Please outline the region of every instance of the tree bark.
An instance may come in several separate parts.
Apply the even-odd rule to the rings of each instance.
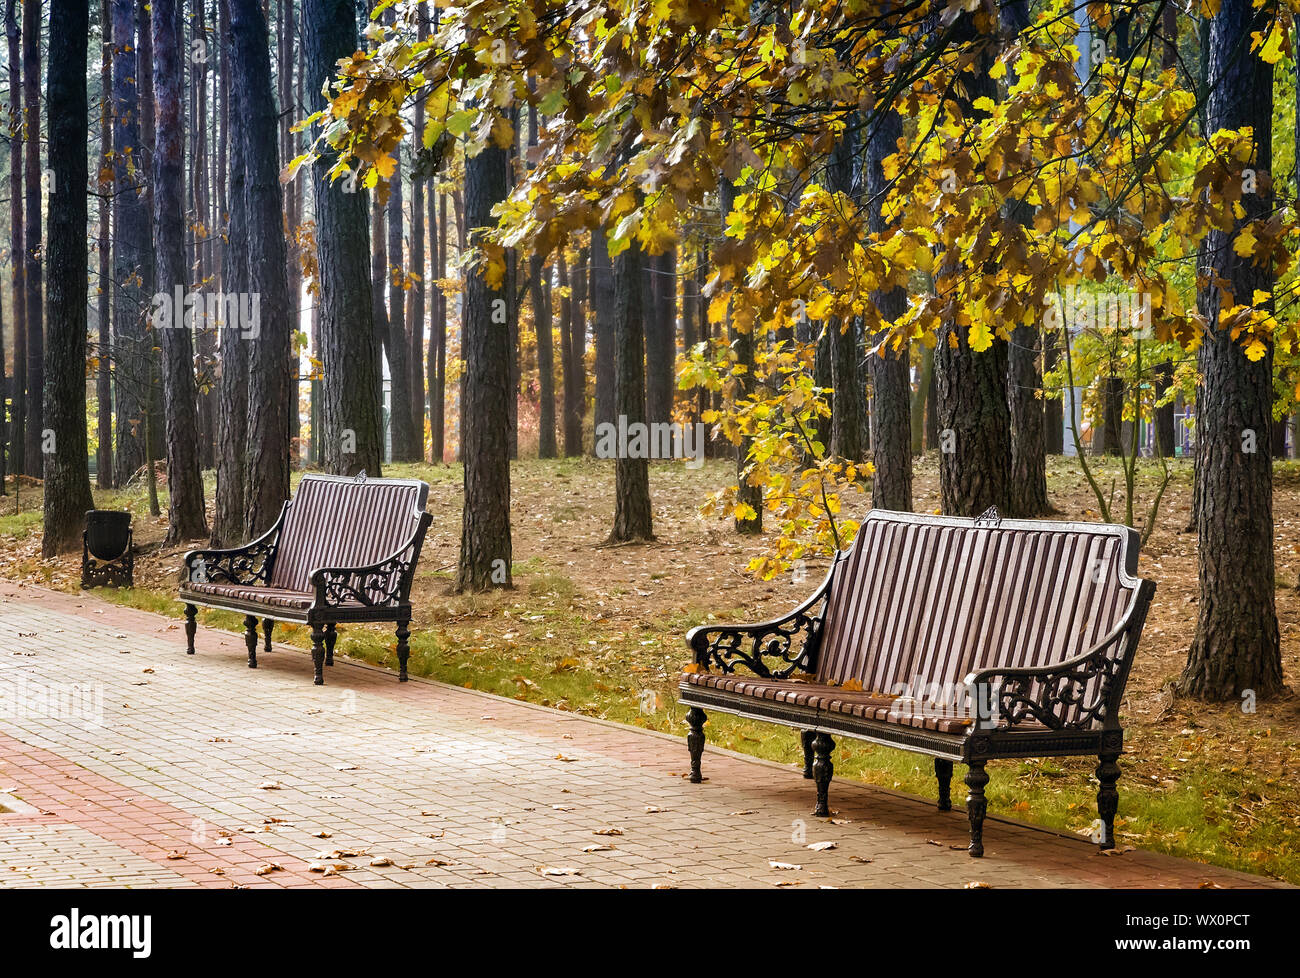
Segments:
[[[556,401],[554,385],[553,331],[551,301],[547,290],[544,286],[544,277],[550,274],[540,255],[530,255],[530,291],[537,342],[539,385],[539,440],[538,447],[539,459],[554,459],[558,453],[556,434]]]
[[[27,391],[26,300],[24,248],[23,175],[22,75],[21,34],[17,12],[17,0],[7,0],[5,17],[8,46],[9,124],[10,263],[12,288],[13,334],[12,420],[9,431],[10,456],[15,477],[26,472],[25,457],[25,437],[27,410]]]
[[[165,433],[169,495],[168,524],[165,542],[169,545],[207,535],[197,436],[197,395],[193,369],[193,350],[185,304],[176,306],[174,296],[188,293],[189,279],[185,257],[184,180],[184,143],[181,11],[177,0],[151,0],[154,86],[157,116],[153,162],[155,255],[163,305],[171,307],[167,322],[159,322],[159,307],[155,299],[153,329],[162,347]]]
[[[94,183],[97,190],[98,232],[97,252],[98,260],[96,375],[97,423],[96,485],[101,489],[112,489],[115,485],[113,466],[113,425],[111,317],[111,203],[113,188],[111,177],[113,163],[112,130],[112,68],[111,9],[109,0],[101,0],[100,15],[101,38],[101,73],[100,153],[99,170]]]
[[[868,358],[872,387],[872,403],[870,415],[870,442],[875,471],[872,478],[872,507],[908,512],[912,509],[912,467],[910,355],[907,344],[897,350],[885,343],[878,353]],[[891,108],[885,108],[868,141],[865,173],[870,231],[883,234],[888,228],[882,207],[891,189],[883,171],[883,161],[896,152],[903,133],[902,118]],[[896,288],[873,296],[882,321],[893,322],[904,314],[907,303],[906,289]],[[877,336],[871,345],[882,345],[883,336]]]
[[[462,426],[464,469],[464,491],[461,546],[456,583],[457,591],[479,591],[495,587],[510,587],[512,558],[510,516],[509,396],[511,385],[511,355],[507,297],[501,289],[491,288],[482,266],[469,270],[465,283],[462,325],[462,357],[464,361]],[[492,224],[491,209],[507,197],[507,151],[491,144],[466,162],[465,194],[465,225],[475,234]]]
[[[614,360],[615,333],[614,328],[614,296],[612,269],[605,236],[603,229],[598,229],[592,233],[591,260],[593,328],[595,347],[595,406],[594,421],[596,426],[616,423],[614,404],[615,375]]]
[[[444,462],[445,455],[445,431],[447,299],[439,285],[435,294],[437,311],[429,353],[431,377],[429,387],[431,438],[431,460],[436,463]],[[438,196],[437,245],[437,278],[440,282],[446,276],[447,248],[447,195],[441,192]],[[429,201],[431,226],[433,218],[433,193]]]
[[[24,261],[27,412],[25,428],[25,471],[35,474],[43,470],[42,448],[46,426],[43,417],[44,364],[42,306],[42,177],[40,147],[41,128],[39,78],[40,74],[41,0],[23,0],[23,104],[26,134],[24,171],[25,211]],[[76,185],[78,194],[82,185]]]
[[[831,383],[834,393],[832,408],[830,454],[854,462],[862,462],[867,456],[865,434],[867,429],[866,396],[859,367],[856,322],[833,317],[827,324],[830,357]],[[858,148],[853,127],[856,123],[856,113],[844,134],[834,147],[827,165],[827,188],[853,199],[855,195],[855,162]]]
[[[633,425],[644,425],[646,420],[646,383],[644,367],[644,308],[645,257],[638,242],[634,239],[611,262],[613,293],[612,319],[614,346],[614,424],[618,428],[634,431]],[[630,457],[629,451],[618,451],[615,464],[615,507],[613,527],[608,539],[610,543],[654,539],[647,461],[645,457]]]
[[[401,143],[393,148],[395,165],[389,188],[385,225],[386,230],[389,298],[388,313],[388,357],[390,372],[390,434],[393,461],[414,461],[422,454],[414,450],[415,434],[411,409],[411,370],[410,343],[406,328],[405,309],[404,219],[402,177]]]
[[[327,152],[313,164],[322,365],[322,455],[325,471],[351,475],[365,469],[370,475],[380,475],[382,454],[381,386],[376,332],[363,326],[373,322],[371,282],[368,270],[366,203],[364,194],[348,191],[348,180],[331,181],[328,172],[336,158]],[[338,59],[349,57],[357,48],[356,12],[351,0],[302,0],[307,71],[306,88],[312,98],[309,107],[313,112],[324,108],[323,85],[333,77]]]
[[[113,268],[114,372],[116,483],[124,487],[146,462],[147,419],[152,379],[151,342],[145,331],[144,314],[155,283],[146,177],[140,127],[139,67],[136,48],[135,0],[112,0],[114,145]]]
[[[582,454],[582,418],[579,389],[581,370],[578,359],[576,334],[577,328],[577,301],[565,254],[562,250],[559,256],[559,282],[561,290],[560,310],[561,322],[561,362],[563,377],[563,443],[565,456],[572,457]]]
[[[1162,457],[1173,457],[1176,453],[1177,438],[1174,401],[1170,400],[1168,404],[1156,407],[1155,412],[1156,442],[1156,450]],[[1156,399],[1163,398],[1173,383],[1174,369],[1171,361],[1165,361],[1154,366]]]
[[[1182,692],[1205,700],[1230,700],[1250,693],[1261,700],[1283,689],[1279,633],[1275,607],[1275,567],[1272,501],[1272,465],[1267,441],[1271,421],[1273,346],[1265,336],[1266,354],[1253,363],[1227,329],[1206,330],[1198,350],[1195,474],[1193,501],[1199,545],[1199,596],[1197,625],[1180,685]],[[1255,144],[1254,168],[1265,173],[1272,169],[1272,65],[1241,53],[1249,50],[1252,31],[1268,31],[1268,11],[1254,9],[1250,0],[1225,0],[1210,24],[1208,130],[1253,128]],[[1231,247],[1237,233],[1212,230],[1203,244],[1198,264],[1209,276],[1198,296],[1198,309],[1210,324],[1218,324],[1220,310],[1251,301],[1257,289],[1270,294],[1275,280],[1271,262],[1261,267]],[[1261,180],[1259,192],[1243,195],[1244,222],[1268,217],[1273,207],[1272,189]]]
[[[260,297],[260,316],[250,352],[244,499],[247,531],[256,537],[273,526],[289,493],[289,410],[296,409],[290,391],[290,301],[288,290],[282,194],[276,150],[278,123],[270,63],[268,24],[260,0],[231,0],[232,79],[244,88],[242,119],[245,147],[249,280],[250,292]]]
[[[86,511],[94,507],[89,480],[86,423],[86,370],[88,275],[87,206],[88,114],[87,77],[88,53],[88,4],[83,0],[51,0],[49,54],[46,102],[50,161],[55,181],[50,197],[48,262],[50,270],[48,343],[45,350],[44,420],[55,442],[45,446],[42,555],[47,558],[78,548]]]
[[[426,398],[424,380],[426,299],[428,278],[425,263],[425,179],[416,166],[418,151],[421,146],[425,124],[424,101],[418,98],[414,108],[411,169],[412,179],[411,234],[410,261],[414,276],[409,293],[409,316],[410,350],[409,361],[412,438],[411,446],[412,460],[423,460]],[[428,35],[428,8],[422,4],[417,12],[417,40],[425,40]]]

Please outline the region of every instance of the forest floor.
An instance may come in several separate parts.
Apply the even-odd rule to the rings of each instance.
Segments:
[[[708,620],[754,620],[789,609],[816,586],[829,561],[807,561],[806,574],[757,581],[744,568],[767,544],[732,533],[730,521],[698,515],[706,495],[727,483],[730,464],[714,460],[693,471],[678,463],[651,463],[656,541],[645,544],[605,547],[613,506],[611,463],[584,458],[552,461],[522,460],[512,466],[514,590],[480,595],[454,595],[452,585],[460,538],[461,474],[459,466],[394,465],[383,474],[421,477],[432,485],[429,508],[434,518],[414,586],[410,671],[446,682],[646,728],[685,735],[683,713],[674,696],[680,667],[690,659],[682,639],[686,629]],[[1300,699],[1292,691],[1247,713],[1242,704],[1209,705],[1176,697],[1172,685],[1183,665],[1197,619],[1196,537],[1187,531],[1191,501],[1191,462],[1178,459],[1153,532],[1140,557],[1139,573],[1159,584],[1128,686],[1124,715],[1126,745],[1117,836],[1121,842],[1300,883]],[[989,791],[991,810],[1065,831],[1089,834],[1096,816],[1093,760],[1056,758],[993,763]],[[185,548],[161,548],[166,517],[150,518],[143,490],[96,492],[96,505],[135,513],[136,588],[101,592],[109,600],[180,617],[173,595]],[[44,562],[40,556],[40,485],[25,479],[16,500],[12,480],[0,502],[0,576],[60,590],[79,589],[79,554]],[[1278,463],[1274,471],[1278,606],[1286,681],[1300,683],[1300,463]],[[836,777],[857,779],[929,797],[935,792],[931,763],[922,756],[845,739],[836,751]],[[786,729],[714,713],[708,726],[710,742],[777,761],[802,763],[797,735]],[[1076,461],[1057,457],[1049,460],[1049,493],[1062,518],[1097,521],[1098,505]],[[395,668],[392,631],[376,626],[343,626],[337,652]],[[918,461],[914,500],[917,511],[938,511],[937,463],[933,455]],[[1140,525],[1161,476],[1158,464],[1139,465],[1136,511]],[[1099,483],[1123,499],[1119,464],[1093,460]],[[200,624],[243,631],[238,615],[200,610]],[[308,647],[306,628],[280,624],[276,639]]]

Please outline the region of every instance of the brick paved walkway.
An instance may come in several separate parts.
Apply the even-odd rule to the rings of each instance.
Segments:
[[[831,787],[838,825],[809,817],[814,791],[796,770],[714,749],[705,754],[705,785],[685,782],[686,750],[681,740],[434,683],[398,684],[393,673],[339,661],[321,688],[311,685],[309,656],[288,647],[260,656],[257,672],[246,669],[242,636],[200,627],[196,656],[185,656],[182,630],[171,620],[78,596],[1,583],[0,588],[0,885],[329,887],[566,886],[961,886],[977,881],[994,886],[1274,886],[1267,880],[1143,851],[1104,857],[1085,841],[998,819],[985,826],[986,858],[972,861],[964,851],[967,827],[964,812],[938,813],[928,801],[839,780]],[[307,867],[335,849],[352,869],[326,876]],[[837,848],[812,852],[805,845],[830,841]]]

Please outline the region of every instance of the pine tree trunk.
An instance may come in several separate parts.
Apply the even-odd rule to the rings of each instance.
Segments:
[[[163,355],[164,422],[169,494],[167,544],[208,536],[197,437],[197,395],[193,370],[193,351],[185,307],[175,305],[173,295],[188,293],[189,279],[185,257],[184,178],[184,137],[181,10],[177,0],[151,0],[154,90],[156,94],[157,126],[153,165],[155,251],[160,292],[171,307],[169,322],[161,323],[158,306],[155,302],[153,327]]]
[[[218,382],[217,435],[221,448],[216,457],[216,486],[212,545],[228,548],[247,541],[243,447],[246,443],[248,403],[249,341],[244,338],[238,322],[219,322],[220,378]],[[248,292],[248,236],[246,194],[245,142],[237,126],[229,143],[228,170],[229,191],[223,194],[228,204],[228,218],[223,249],[221,287],[224,295],[238,295]],[[244,118],[242,86],[232,83],[228,0],[220,0],[218,22],[222,59],[221,91],[224,117]]]
[[[735,447],[735,458],[737,477],[737,505],[748,507],[752,514],[745,513],[735,516],[734,525],[738,533],[749,535],[762,533],[763,511],[763,487],[750,484],[746,473],[752,441],[748,436],[743,436]],[[734,326],[728,308],[727,325],[728,340],[735,353],[738,368],[742,368],[738,381],[737,398],[751,397],[755,388],[754,374],[755,362],[754,336],[752,332],[742,332]],[[719,182],[718,196],[722,226],[725,227],[734,202],[735,186],[724,176]],[[830,386],[830,377],[824,378]],[[829,362],[825,371],[829,375]]]
[[[827,324],[830,357],[831,385],[834,391],[831,424],[830,454],[856,463],[866,459],[865,432],[867,428],[866,396],[859,367],[855,322],[833,317]],[[827,189],[850,197],[854,196],[854,171],[857,154],[857,145],[853,130],[855,116],[849,120],[849,127],[834,148],[827,166]]]
[[[389,298],[388,357],[390,372],[390,434],[393,461],[412,461],[420,458],[420,453],[414,452],[415,434],[411,410],[410,357],[410,343],[406,328],[405,307],[404,218],[403,201],[401,143],[392,149],[395,165],[389,188],[386,216],[387,253]]]
[[[412,177],[411,234],[410,263],[414,276],[409,293],[409,362],[412,439],[410,447],[412,460],[423,460],[426,398],[424,380],[426,296],[428,278],[425,265],[425,181],[416,166],[418,150],[421,146],[424,128],[424,101],[417,98],[414,110],[411,171]],[[428,8],[422,5],[417,12],[417,39],[422,40],[428,37]]]
[[[563,377],[563,437],[564,453],[567,458],[582,454],[582,421],[578,386],[580,382],[581,371],[576,348],[577,344],[575,334],[577,329],[576,312],[577,301],[573,291],[573,283],[570,278],[566,255],[562,250],[559,256],[558,272],[561,291],[560,309],[561,325],[561,362]]]
[[[1064,396],[1046,398],[1043,406],[1044,446],[1046,454],[1060,455],[1064,454]],[[1043,372],[1054,371],[1059,363],[1059,352],[1056,333],[1051,330],[1044,330],[1041,335],[1043,350]],[[1172,421],[1172,406],[1170,416]]]
[[[139,76],[137,82],[139,89],[141,177],[145,191],[144,211],[146,248],[149,256],[149,291],[145,294],[151,296],[155,281],[155,260],[152,249],[152,220],[153,210],[152,161],[155,138],[155,106],[151,65],[153,61],[148,0],[137,0],[135,13]],[[151,333],[146,337],[147,347],[146,455],[148,459],[156,461],[164,458],[165,450],[163,442],[164,422],[163,418],[164,402],[161,379],[162,369],[157,347],[159,338]],[[156,494],[156,475],[154,466],[148,466],[147,473],[152,513],[154,509],[153,499]]]
[[[290,366],[291,350],[290,317],[282,195],[276,149],[278,124],[270,63],[268,23],[259,0],[231,0],[232,79],[244,88],[244,117],[249,279],[250,292],[260,296],[260,318],[250,357],[244,500],[247,531],[258,536],[274,524],[289,493],[289,411],[296,408],[291,397]]]
[[[137,58],[134,0],[112,0],[114,193],[113,220],[113,270],[114,372],[116,483],[124,487],[146,462],[146,437],[153,369],[150,337],[146,335],[144,314],[155,286],[145,160],[141,130],[140,66]]]
[[[447,299],[440,286],[435,295],[437,307],[433,338],[430,345],[431,377],[429,388],[431,436],[431,459],[436,463],[443,463],[445,455],[445,406],[446,388],[445,377],[447,318]],[[446,274],[447,250],[447,194],[438,194],[437,247],[437,280],[443,279]],[[433,214],[433,193],[430,197],[430,217],[432,226]]]
[[[539,459],[554,459],[558,454],[556,434],[556,401],[554,385],[553,331],[551,301],[547,290],[544,286],[544,278],[549,272],[540,256],[533,254],[530,258],[530,289],[537,342],[539,385]]]
[[[969,346],[970,328],[956,322],[958,310],[949,308],[937,336],[934,368],[940,449],[940,482],[942,511],[949,515],[975,517],[992,505],[1007,513],[1011,505],[1009,479],[1011,459],[1010,414],[1006,397],[1007,341],[994,337],[991,347],[979,353]],[[964,118],[984,118],[988,114],[974,107],[977,100],[996,97],[996,84],[989,74],[991,57],[986,50],[961,78],[962,89],[954,96]],[[961,14],[956,25],[957,37],[966,40],[978,36],[971,14]],[[941,296],[949,290],[945,280],[960,270],[946,267],[935,283]]]
[[[593,328],[595,347],[595,406],[594,421],[597,428],[602,425],[616,423],[614,404],[615,375],[614,362],[615,335],[614,330],[614,295],[612,271],[604,230],[598,228],[592,235],[591,267]]]
[[[462,536],[456,583],[458,592],[511,586],[510,472],[509,455],[509,396],[511,385],[511,352],[507,294],[490,286],[483,267],[474,267],[466,276],[462,320],[462,357],[464,361],[462,426],[464,469]],[[476,231],[492,225],[491,209],[507,196],[507,151],[490,145],[466,162],[465,195],[465,226]]]
[[[1199,547],[1199,618],[1180,685],[1184,693],[1207,700],[1231,700],[1249,693],[1260,700],[1281,692],[1283,683],[1275,593],[1275,567],[1272,499],[1272,465],[1268,445],[1272,400],[1273,344],[1266,337],[1267,354],[1253,363],[1227,329],[1207,330],[1198,352],[1194,509]],[[1209,28],[1209,130],[1252,128],[1256,138],[1253,166],[1264,173],[1272,170],[1273,67],[1259,58],[1241,56],[1249,50],[1252,31],[1268,32],[1269,12],[1254,9],[1250,0],[1225,0]],[[1271,294],[1275,278],[1271,264],[1255,265],[1253,256],[1237,256],[1232,246],[1237,233],[1212,230],[1203,244],[1197,267],[1209,270],[1198,296],[1199,312],[1213,325],[1224,307],[1251,301],[1257,290]],[[1262,180],[1259,192],[1241,197],[1246,221],[1258,220],[1272,213],[1273,195]],[[1218,282],[1223,281],[1231,296],[1221,293]]]
[[[191,190],[190,209],[187,220],[191,245],[189,275],[193,287],[202,294],[214,285],[212,251],[214,244],[209,217],[208,113],[207,82],[208,56],[206,26],[206,0],[189,0],[190,20],[192,27],[190,67],[191,177],[188,182]],[[206,470],[214,468],[215,404],[213,373],[216,335],[212,324],[196,315],[194,325],[194,339],[198,369],[197,410],[197,436],[200,469]]]
[[[25,459],[25,436],[27,409],[26,295],[24,249],[23,175],[22,78],[21,35],[17,8],[18,0],[7,0],[5,17],[8,48],[9,117],[10,266],[11,270],[13,323],[13,351],[12,418],[8,434],[11,464],[15,476],[26,472]]]
[[[1173,457],[1176,453],[1177,436],[1176,431],[1175,404],[1172,398],[1168,404],[1156,407],[1155,412],[1156,442],[1156,450],[1162,457]],[[1155,379],[1155,392],[1157,400],[1163,398],[1173,383],[1174,368],[1172,362],[1166,361],[1156,365],[1154,369]]]
[[[633,241],[611,261],[613,293],[612,319],[614,346],[614,425],[634,432],[633,425],[644,425],[646,420],[646,385],[644,365],[644,308],[645,258],[637,241]],[[615,464],[615,507],[613,527],[609,539],[610,543],[653,539],[652,511],[649,490],[648,463],[645,457],[631,457],[629,451],[618,451]]]
[[[40,146],[40,76],[41,0],[23,0],[23,106],[26,131],[24,168],[25,214],[24,261],[27,413],[25,428],[25,470],[30,474],[42,473],[43,468],[42,447],[46,425],[43,418],[44,352],[42,309],[42,176]]]
[[[378,358],[377,364],[381,385],[380,391],[381,433],[391,444],[391,408],[384,402],[382,385],[390,347],[390,336],[387,303],[388,267],[385,227],[386,215],[377,193],[372,192],[370,196],[370,220],[372,317],[375,337],[375,347]],[[387,457],[383,440],[381,442],[381,457]]]
[[[381,383],[368,263],[366,201],[364,194],[348,191],[348,180],[331,181],[328,172],[336,158],[328,152],[313,164],[322,372],[322,457],[325,470],[336,474],[354,474],[365,469],[371,476],[380,474],[382,454]],[[302,0],[307,72],[305,88],[310,95],[309,109],[313,112],[324,109],[323,85],[334,76],[336,63],[357,50],[356,12],[351,0]]]
[[[104,177],[112,172],[112,69],[111,10],[109,0],[101,0],[100,15],[101,41],[101,71],[100,152],[99,171],[94,182],[97,191],[98,231],[97,251],[98,265],[96,372],[97,428],[96,484],[101,490],[114,488],[112,429],[113,419],[112,385],[111,304],[111,204],[113,184]]]
[[[56,188],[50,196],[48,254],[49,270],[49,334],[45,354],[44,420],[55,441],[45,452],[42,555],[47,558],[79,547],[85,512],[94,507],[89,480],[86,422],[86,371],[88,275],[88,210],[85,190],[88,180],[88,4],[83,0],[51,0],[48,86],[46,102],[50,161]]]

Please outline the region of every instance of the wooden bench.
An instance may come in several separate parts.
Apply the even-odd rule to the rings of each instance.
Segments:
[[[837,554],[826,580],[808,600],[783,618],[754,625],[710,625],[693,629],[686,638],[695,656],[680,682],[680,699],[686,705],[692,782],[699,782],[706,707],[802,729],[806,777],[816,780],[816,816],[827,817],[834,733],[933,756],[941,811],[951,809],[949,787],[954,762],[965,763],[971,856],[981,856],[989,759],[1096,754],[1101,848],[1113,848],[1123,734],[1118,715],[1128,674],[1155,585],[1137,577],[1138,534],[1120,525],[1000,520],[992,509],[975,520],[875,511],[866,515],[853,546]]]
[[[303,477],[293,498],[286,502],[275,525],[266,534],[241,548],[194,550],[185,555],[179,598],[185,604],[187,651],[193,655],[197,606],[244,613],[249,668],[257,668],[258,618],[262,620],[266,651],[270,651],[274,621],[303,622],[311,627],[315,685],[323,684],[323,665],[332,665],[337,623],[395,622],[400,681],[406,681],[411,613],[409,594],[415,569],[431,517],[424,512],[429,485],[415,480],[366,478],[364,473],[354,478],[310,474]]]

